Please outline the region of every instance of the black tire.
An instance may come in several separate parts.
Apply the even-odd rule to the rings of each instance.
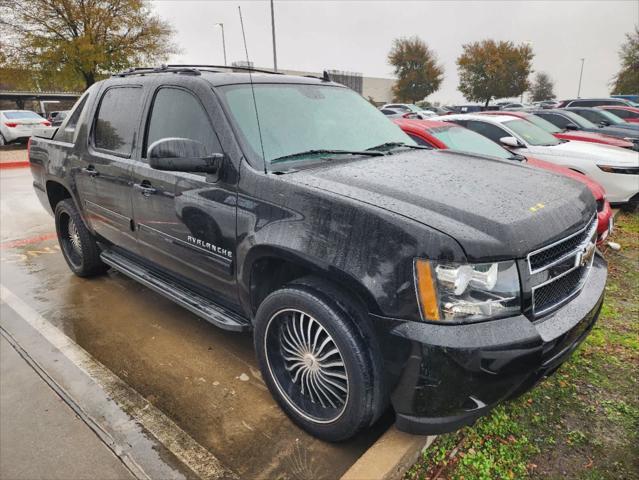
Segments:
[[[387,405],[387,393],[383,383],[382,360],[377,341],[369,325],[365,310],[329,283],[313,277],[306,277],[270,294],[260,305],[256,314],[254,342],[262,375],[271,393],[280,406],[295,423],[310,434],[327,441],[341,441],[353,436],[376,421]]]
[[[104,273],[109,267],[100,260],[100,250],[94,237],[84,223],[72,199],[66,199],[59,202],[55,208],[55,222],[58,241],[64,257],[71,270],[80,277],[89,277]]]

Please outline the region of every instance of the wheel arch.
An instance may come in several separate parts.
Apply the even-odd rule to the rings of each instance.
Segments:
[[[272,292],[294,280],[312,275],[318,277],[343,289],[345,293],[359,303],[368,311],[372,313],[380,313],[379,305],[369,290],[353,276],[326,263],[312,258],[305,257],[297,252],[281,247],[269,246],[259,246],[252,249],[245,259],[240,277],[240,285],[243,303],[253,319],[261,302]]]
[[[68,198],[75,200],[72,195],[70,190],[64,185],[60,182],[53,180],[47,180],[45,186],[46,191],[50,206],[52,211],[55,211],[56,206],[59,202]]]

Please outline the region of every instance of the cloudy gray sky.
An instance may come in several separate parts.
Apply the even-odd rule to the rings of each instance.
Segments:
[[[275,0],[275,9],[278,64],[280,68],[314,71],[333,69],[356,71],[370,76],[391,77],[393,72],[386,60],[393,38],[418,35],[436,52],[445,69],[445,78],[440,90],[429,97],[445,103],[462,102],[464,97],[457,91],[458,80],[455,62],[464,43],[489,38],[531,43],[536,56],[533,63],[535,71],[546,71],[555,81],[555,92],[560,98],[576,96],[581,58],[586,57],[581,96],[605,96],[609,92],[608,83],[619,67],[617,51],[625,36],[639,21],[639,0],[561,1],[324,1]],[[273,67],[269,1],[184,1],[157,0],[152,2],[155,11],[173,24],[177,31],[176,40],[183,52],[170,60],[175,63],[200,63],[223,64],[220,29],[213,26],[218,22],[224,22],[228,61],[245,59],[237,6],[242,7],[250,58],[256,66]]]

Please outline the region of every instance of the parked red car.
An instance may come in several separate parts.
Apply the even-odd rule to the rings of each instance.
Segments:
[[[480,113],[487,115],[508,115],[526,120],[536,125],[559,139],[580,141],[604,144],[624,148],[633,149],[633,143],[619,138],[608,135],[591,132],[571,130],[562,130],[553,124],[542,118],[533,114],[521,111],[486,111]]]
[[[496,143],[475,132],[455,124],[438,121],[397,118],[392,120],[417,143],[439,149],[453,149],[473,154],[486,155],[499,158],[518,161],[513,154]],[[584,184],[589,188],[596,200],[598,215],[598,243],[602,243],[612,230],[612,211],[602,186],[585,175],[561,166],[530,157],[524,158],[529,165],[547,170],[570,177]]]
[[[609,111],[615,115],[630,123],[639,123],[639,108],[635,107],[614,105],[607,105],[598,107],[599,108]]]

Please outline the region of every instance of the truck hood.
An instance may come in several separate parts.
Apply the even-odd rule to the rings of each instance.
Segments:
[[[561,156],[593,161],[597,163],[614,166],[639,166],[639,156],[636,151],[621,148],[607,145],[583,142],[571,141],[552,146],[529,146],[526,148],[529,153],[534,156],[546,157]]]
[[[533,166],[554,172],[555,173],[567,176],[574,179],[587,186],[597,201],[603,199],[605,192],[603,188],[600,184],[583,174],[565,167],[532,157],[527,157],[528,165]]]
[[[415,150],[383,157],[374,157],[341,162],[327,162],[318,167],[312,167],[281,177],[289,181],[340,195],[373,207],[380,208],[440,231],[455,239],[463,248],[469,261],[484,261],[519,258],[542,245],[554,241],[583,226],[593,215],[596,209],[593,196],[585,186],[567,177],[510,161],[462,154],[445,150],[437,151]]]

